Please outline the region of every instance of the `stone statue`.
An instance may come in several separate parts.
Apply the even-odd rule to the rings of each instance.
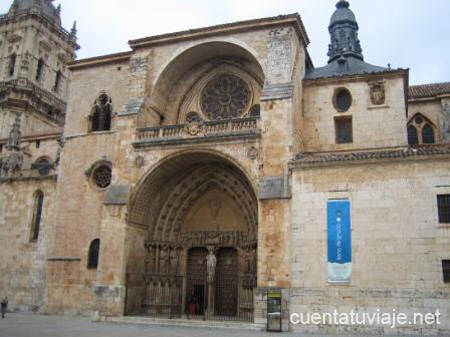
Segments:
[[[221,209],[221,201],[217,199],[212,199],[210,203],[210,208],[212,217],[215,219],[218,217],[220,209]]]
[[[167,247],[164,246],[160,251],[160,258],[159,273],[162,274],[167,274],[168,272],[168,262],[169,257],[168,254]]]
[[[178,273],[178,266],[179,260],[178,249],[174,248],[176,249],[171,250],[170,255],[170,272],[175,275]]]
[[[23,163],[23,155],[19,152],[13,152],[11,153],[10,153],[6,160],[3,164],[2,169],[2,176],[12,175],[13,174],[20,171],[22,167]]]
[[[10,132],[8,140],[8,148],[18,150],[21,142],[21,130],[20,132],[21,123],[20,114],[17,114],[15,120],[15,121]]]
[[[61,153],[66,141],[65,138],[64,134],[60,134],[62,135],[57,139],[57,144],[58,144],[56,157],[55,162],[55,166],[58,166],[60,161],[61,155]]]
[[[213,248],[209,248],[209,253],[206,259],[207,259],[207,277],[208,283],[212,283],[214,281],[216,265],[217,263],[217,259],[214,253],[214,249]]]
[[[251,249],[247,248],[245,251],[245,272],[248,274],[252,272],[252,254]]]
[[[149,245],[148,244],[147,250],[148,248],[148,252],[146,260],[146,265],[147,269],[146,269],[148,273],[154,273],[154,269],[155,251],[156,249],[153,247]]]

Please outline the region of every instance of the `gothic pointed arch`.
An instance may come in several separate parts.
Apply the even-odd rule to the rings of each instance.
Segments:
[[[93,132],[103,131],[107,131],[111,130],[112,122],[113,106],[113,102],[111,96],[105,92],[101,92],[98,96],[93,105],[91,113],[89,117],[90,123],[90,131]]]
[[[209,298],[202,310],[234,316],[238,314],[240,319],[251,320],[253,316],[253,290],[256,286],[256,258],[258,231],[258,203],[253,183],[240,167],[224,156],[214,152],[196,151],[176,154],[163,160],[148,172],[137,185],[130,199],[128,217],[128,224],[131,228],[129,258],[127,263],[128,297],[126,305],[128,314],[142,314],[142,310],[155,316],[164,315],[163,307],[170,305],[176,316],[188,310],[189,293],[204,299]],[[215,266],[206,268],[207,256],[217,259],[217,270]],[[215,283],[214,295],[206,292],[206,282]],[[223,288],[221,282],[227,282],[227,287]],[[216,270],[218,275],[211,274],[212,269]]]
[[[416,113],[409,121],[407,126],[408,136],[408,144],[411,145],[428,144],[432,144],[436,143],[436,129],[434,124],[426,117],[420,113]]]

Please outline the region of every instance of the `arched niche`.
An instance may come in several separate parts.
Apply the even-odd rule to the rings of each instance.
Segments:
[[[172,59],[165,64],[157,75],[153,86],[150,90],[147,100],[147,106],[151,107],[146,113],[154,112],[162,116],[161,121],[164,124],[177,124],[180,106],[187,95],[199,80],[219,66],[227,65],[243,71],[256,81],[262,87],[265,78],[262,66],[255,51],[240,41],[209,41],[190,46],[176,52]],[[142,120],[151,120],[143,118]]]

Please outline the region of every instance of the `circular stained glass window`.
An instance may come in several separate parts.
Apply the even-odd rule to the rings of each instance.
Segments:
[[[246,83],[241,79],[236,76],[226,74],[215,78],[204,88],[201,98],[201,106],[204,114],[211,120],[234,118],[240,118],[246,111],[250,102],[250,90]]]
[[[111,184],[112,172],[111,167],[110,167],[106,165],[102,165],[95,169],[95,170],[93,174],[93,180],[97,186],[101,188],[105,188],[109,186]]]

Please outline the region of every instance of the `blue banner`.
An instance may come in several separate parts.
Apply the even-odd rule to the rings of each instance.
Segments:
[[[351,282],[352,268],[351,226],[350,203],[349,200],[329,200],[327,206],[328,238],[328,282],[345,283]]]

